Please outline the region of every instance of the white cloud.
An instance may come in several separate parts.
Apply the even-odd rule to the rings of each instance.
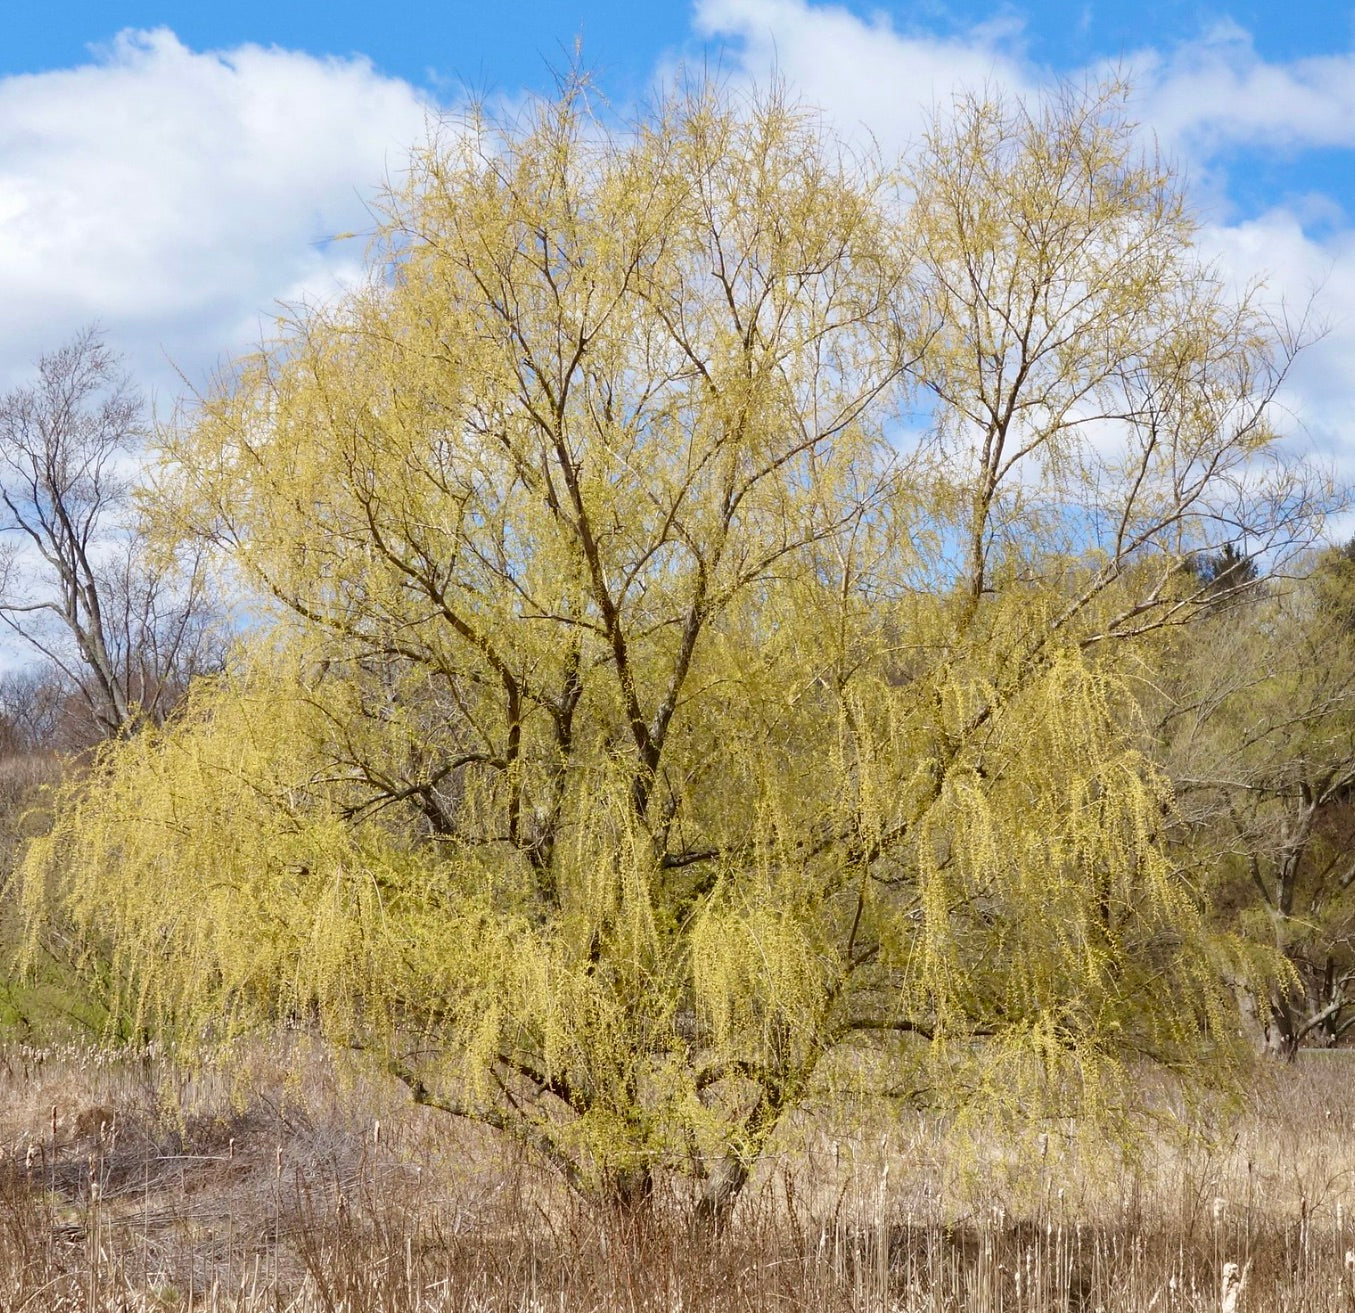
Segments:
[[[1142,50],[1129,61],[1140,86],[1145,117],[1165,141],[1195,157],[1232,147],[1290,150],[1314,147],[1355,147],[1355,53],[1347,52],[1277,64],[1266,62],[1256,51],[1250,34],[1232,22],[1217,24],[1196,41],[1183,44],[1170,53]]]
[[[844,124],[863,123],[892,141],[910,136],[932,105],[944,105],[956,89],[979,91],[988,88],[1019,96],[1032,95],[1047,78],[1026,59],[1020,24],[999,21],[975,26],[964,37],[947,39],[898,31],[883,13],[866,20],[837,5],[797,0],[694,0],[694,26],[701,35],[734,42],[740,70],[760,80],[773,70]],[[1294,150],[1320,146],[1355,147],[1355,51],[1270,64],[1258,54],[1248,31],[1226,20],[1167,52],[1148,47],[1086,70],[1093,78],[1129,74],[1144,121],[1167,147],[1202,161],[1225,148]],[[893,125],[909,126],[901,135]]]
[[[0,386],[6,385],[38,354],[96,318],[131,356],[138,376],[167,388],[177,387],[166,357],[199,382],[212,361],[256,338],[258,319],[280,296],[326,292],[355,273],[362,243],[325,244],[337,232],[371,227],[367,204],[385,175],[399,172],[411,146],[425,136],[429,110],[409,85],[380,75],[364,60],[321,60],[303,54],[251,46],[220,53],[196,53],[162,30],[125,33],[88,65],[70,70],[0,79],[0,306]]]
[[[1020,61],[1006,48],[1018,30],[1006,25],[976,27],[967,41],[908,35],[897,31],[883,14],[865,22],[839,6],[810,4],[803,0],[696,0],[693,25],[701,36],[734,42],[741,72],[762,83],[772,74],[783,79],[800,98],[829,112],[845,132],[864,126],[882,146],[895,150],[918,138],[935,107],[946,105],[957,91],[993,87],[1024,94],[1032,89]]]
[[[1302,213],[1279,206],[1244,222],[1208,225],[1200,231],[1201,251],[1213,258],[1220,273],[1239,289],[1264,273],[1263,300],[1295,327],[1306,324],[1303,336],[1307,342],[1294,361],[1280,397],[1296,447],[1312,449],[1336,461],[1344,478],[1355,483],[1355,383],[1349,365],[1355,354],[1355,256],[1355,230],[1339,229],[1319,238],[1305,230]]]

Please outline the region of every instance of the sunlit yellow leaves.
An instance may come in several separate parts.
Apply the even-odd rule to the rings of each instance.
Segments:
[[[1255,314],[1233,307],[1198,266],[1170,179],[1135,155],[1114,94],[1064,98],[1037,113],[966,104],[901,173],[845,151],[814,116],[774,95],[735,105],[700,89],[623,133],[593,120],[577,90],[506,127],[473,120],[420,153],[389,205],[368,286],[328,308],[307,310],[164,444],[168,514],[181,531],[209,537],[271,608],[227,677],[199,692],[180,724],[112,751],[28,865],[33,890],[59,870],[64,907],[92,946],[112,945],[134,1010],[195,1031],[295,1012],[382,1059],[421,1099],[487,1120],[545,1151],[578,1183],[619,1193],[660,1167],[708,1173],[722,1208],[785,1114],[815,1092],[920,1070],[940,1103],[988,1093],[1050,1109],[1119,1072],[1126,1053],[1186,1066],[1203,1044],[1225,1045],[1209,936],[1161,832],[1174,800],[1136,744],[1125,672],[1136,639],[1187,604],[1165,589],[1214,471],[1232,470],[1248,449],[1220,398],[1248,406],[1268,357]]]

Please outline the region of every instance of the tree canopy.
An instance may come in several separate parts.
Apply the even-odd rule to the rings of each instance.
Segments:
[[[1130,679],[1157,634],[1209,600],[1182,562],[1243,522],[1258,542],[1294,508],[1285,470],[1267,464],[1267,409],[1290,346],[1250,298],[1232,296],[1201,260],[1174,179],[1137,149],[1116,88],[1025,106],[964,99],[897,168],[843,146],[817,117],[774,94],[738,101],[699,87],[609,130],[577,87],[513,120],[448,124],[389,197],[367,284],[331,305],[302,309],[163,443],[174,531],[213,544],[266,603],[226,676],[200,685],[176,721],[109,750],[24,868],[34,922],[59,910],[115,965],[125,1010],[192,1041],[294,1014],[380,1059],[422,1101],[487,1121],[537,1147],[581,1186],[633,1201],[667,1169],[704,1179],[707,1215],[721,1216],[786,1113],[842,1085],[952,1106],[977,1100],[1059,1110],[1107,1101],[1127,1065],[1150,1059],[1182,1073],[1226,1066],[1237,1032],[1221,977],[1239,946],[1210,930],[1198,895],[1199,857],[1165,841],[1173,790],[1139,747]]]

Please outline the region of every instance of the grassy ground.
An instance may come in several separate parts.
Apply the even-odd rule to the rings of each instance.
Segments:
[[[175,1075],[150,1064],[80,1051],[3,1050],[0,1064],[0,1310],[204,1309],[431,1313],[435,1310],[918,1310],[1135,1310],[1355,1310],[1355,1159],[1355,1056],[1312,1055],[1293,1068],[1262,1075],[1242,1114],[1179,1139],[1165,1128],[1136,1166],[1113,1154],[1066,1156],[1057,1137],[1033,1138],[1022,1150],[992,1142],[961,1158],[948,1151],[935,1120],[909,1113],[848,1135],[812,1118],[794,1129],[745,1194],[729,1235],[714,1243],[691,1237],[675,1184],[644,1229],[583,1207],[480,1130],[410,1106],[395,1088],[343,1074],[295,1039],[256,1050],[230,1074]]]

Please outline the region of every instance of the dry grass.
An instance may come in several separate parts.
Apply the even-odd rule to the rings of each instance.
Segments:
[[[396,1089],[336,1070],[295,1036],[252,1052],[232,1069],[190,1077],[92,1052],[7,1049],[0,1057],[0,1305],[10,1311],[200,1309],[433,1313],[437,1311],[786,1310],[1023,1311],[1355,1310],[1355,1179],[1355,1055],[1324,1055],[1263,1077],[1243,1114],[1187,1139],[1164,1134],[1138,1165],[1066,1152],[1056,1135],[954,1156],[934,1120],[910,1113],[847,1137],[821,1119],[803,1119],[745,1194],[729,1235],[716,1242],[691,1237],[680,1187],[671,1185],[645,1226],[586,1208],[480,1130],[407,1105]]]

